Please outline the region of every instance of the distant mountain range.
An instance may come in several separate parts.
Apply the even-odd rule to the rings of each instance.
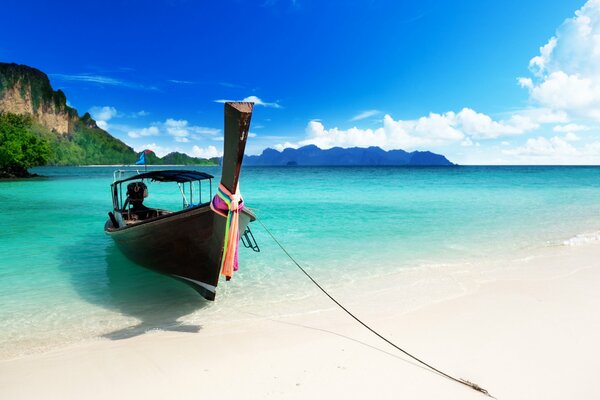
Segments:
[[[426,151],[407,152],[403,150],[394,150],[386,151],[378,147],[358,148],[344,148],[336,147],[324,150],[314,145],[308,145],[297,149],[289,148],[279,151],[269,148],[264,150],[260,156],[246,156],[243,163],[248,166],[367,166],[453,166],[454,164],[441,155]]]

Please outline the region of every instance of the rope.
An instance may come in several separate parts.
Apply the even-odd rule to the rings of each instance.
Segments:
[[[407,356],[435,372],[446,378],[475,390],[491,398],[497,399],[488,392],[488,391],[477,384],[464,379],[454,377],[438,369],[406,351],[383,336],[357,317],[353,314],[334,298],[297,262],[258,217],[256,219],[268,234],[287,256],[323,293],[340,308],[364,327],[381,339],[393,347]]]
[[[236,190],[232,194],[221,182],[216,194],[211,201],[210,208],[217,214],[226,218],[224,244],[221,260],[221,274],[225,276],[228,281],[233,276],[233,272],[238,270],[239,223],[239,212],[244,208],[243,203],[239,189],[239,184]]]

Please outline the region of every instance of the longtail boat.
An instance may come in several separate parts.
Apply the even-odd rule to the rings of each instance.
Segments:
[[[111,237],[124,255],[136,264],[170,276],[191,286],[206,299],[214,300],[220,275],[224,275],[228,281],[237,269],[239,241],[241,237],[244,246],[260,251],[249,228],[249,223],[255,220],[255,215],[244,204],[239,192],[239,177],[254,103],[240,102],[227,102],[224,107],[224,149],[220,184],[213,197],[212,175],[203,172],[190,170],[166,170],[138,173],[132,176],[124,176],[124,171],[116,171],[111,188],[113,207],[105,224],[105,233]],[[143,202],[148,193],[148,185],[154,182],[171,183],[182,198],[182,209],[172,210],[147,207]],[[208,201],[202,202],[202,184],[210,188]],[[193,198],[199,199],[195,204]]]

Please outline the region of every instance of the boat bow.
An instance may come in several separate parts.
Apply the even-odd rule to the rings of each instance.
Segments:
[[[224,116],[225,120],[224,149],[222,173],[221,180],[218,191],[211,203],[211,207],[220,218],[215,218],[213,225],[215,240],[221,241],[221,253],[219,254],[221,275],[225,276],[227,280],[231,279],[233,272],[238,270],[238,252],[240,236],[239,214],[243,208],[243,202],[239,188],[239,179],[253,108],[253,103],[243,102],[229,102],[225,104]]]

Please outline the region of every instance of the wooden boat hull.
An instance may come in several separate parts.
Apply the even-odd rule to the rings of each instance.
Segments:
[[[116,180],[111,186],[113,194],[113,212],[109,213],[110,218],[105,225],[105,232],[114,239],[116,244],[126,257],[141,266],[169,275],[190,285],[207,299],[214,300],[221,267],[226,230],[226,218],[212,211],[208,203],[174,212],[147,219],[127,219],[126,225],[119,227],[121,223],[116,217],[122,217],[126,203],[120,202],[117,186],[134,179],[145,179],[152,175],[149,179],[181,183],[190,182],[203,178],[192,171],[183,171],[181,177],[170,171],[158,171],[153,173],[139,174],[126,180]],[[228,193],[235,193],[239,190],[238,184],[254,103],[242,102],[226,102],[224,106],[224,143],[221,180],[220,184]],[[254,215],[246,208],[239,212],[239,233],[243,234],[249,222],[255,219]],[[144,198],[134,200],[140,203]],[[131,212],[135,214],[135,210],[131,207]]]
[[[214,213],[208,205],[203,205],[116,229],[109,219],[105,225],[105,231],[114,241],[123,254],[136,264],[173,277],[190,285],[208,300],[214,300],[220,273],[220,263],[223,249],[225,218]],[[244,210],[239,214],[240,232],[243,232],[250,221],[255,219],[250,211]]]

